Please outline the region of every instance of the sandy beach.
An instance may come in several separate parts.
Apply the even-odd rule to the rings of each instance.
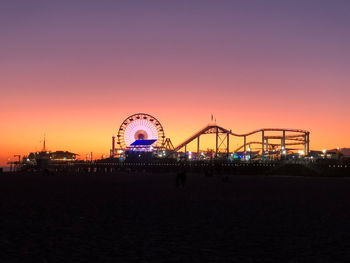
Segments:
[[[205,261],[216,262],[345,262],[350,260],[348,249],[350,242],[350,178],[287,177],[271,176],[230,176],[228,182],[223,182],[221,177],[208,177],[196,174],[188,174],[185,188],[176,187],[175,174],[115,174],[113,175],[60,175],[50,176],[34,175],[0,176],[0,262],[201,262]]]

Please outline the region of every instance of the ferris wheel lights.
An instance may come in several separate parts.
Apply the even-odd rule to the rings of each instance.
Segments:
[[[119,129],[118,136],[118,143],[122,149],[132,148],[135,141],[140,140],[154,140],[155,142],[154,146],[158,147],[163,145],[165,137],[163,128],[159,121],[151,115],[143,113],[139,113],[132,115],[125,119]],[[147,148],[149,149],[143,149],[148,151],[154,149]]]

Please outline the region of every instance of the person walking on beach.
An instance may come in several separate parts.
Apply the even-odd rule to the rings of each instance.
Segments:
[[[186,183],[187,177],[187,175],[186,170],[184,166],[181,166],[179,170],[176,177],[176,183],[177,187],[184,187]]]

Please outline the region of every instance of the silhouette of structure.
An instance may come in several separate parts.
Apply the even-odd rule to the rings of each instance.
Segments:
[[[186,157],[187,155],[188,145],[194,141],[197,142],[195,157],[200,160],[201,136],[209,134],[215,134],[215,148],[213,152],[215,158],[222,157],[228,158],[231,153],[242,151],[246,154],[251,151],[251,147],[258,145],[258,152],[260,152],[260,159],[263,160],[273,155],[278,154],[281,156],[285,155],[292,151],[297,150],[304,155],[309,154],[310,132],[308,131],[299,129],[277,128],[264,128],[242,134],[235,133],[214,123],[209,124],[195,133],[186,140],[174,147],[170,139],[165,137],[164,129],[160,122],[153,116],[145,113],[138,113],[130,116],[125,119],[120,126],[117,137],[117,149],[115,146],[115,136],[112,137],[112,142],[111,157],[114,157],[127,151],[141,151],[153,152],[166,151],[166,156],[169,157],[184,150]],[[241,145],[236,147],[233,151],[230,148],[230,143],[237,142],[237,139],[241,139]],[[303,146],[303,151],[299,149],[289,148],[294,146],[298,147]],[[137,141],[137,147],[134,146]]]
[[[304,156],[309,153],[310,132],[305,130],[297,129],[268,128],[259,129],[248,133],[242,134],[235,133],[230,130],[226,129],[215,124],[209,124],[197,132],[186,140],[175,147],[174,151],[177,152],[183,148],[187,151],[187,145],[197,139],[197,156],[199,156],[200,142],[200,136],[207,134],[215,134],[215,155],[216,157],[223,147],[228,157],[230,153],[230,136],[243,138],[243,144],[233,151],[236,152],[243,149],[246,153],[251,144],[258,144],[261,148],[261,159],[264,160],[265,155],[276,148],[282,152],[287,151],[286,146],[304,145]],[[260,133],[261,140],[257,141],[246,141],[249,137]],[[268,132],[279,132],[279,135],[267,135]],[[294,133],[288,135],[287,133]],[[270,143],[272,139],[274,142]]]

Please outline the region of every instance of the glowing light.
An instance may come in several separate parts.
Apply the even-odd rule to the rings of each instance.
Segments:
[[[324,149],[322,150],[323,154],[326,154],[326,150]]]
[[[124,134],[124,137],[126,145],[128,148],[135,140],[140,139],[135,136],[139,133],[141,133],[144,135],[143,139],[147,139],[149,140],[153,139],[158,140],[158,132],[156,127],[155,124],[150,121],[146,119],[137,119],[133,121],[126,127]]]
[[[298,153],[300,155],[305,155],[305,152],[301,150],[299,150]]]

